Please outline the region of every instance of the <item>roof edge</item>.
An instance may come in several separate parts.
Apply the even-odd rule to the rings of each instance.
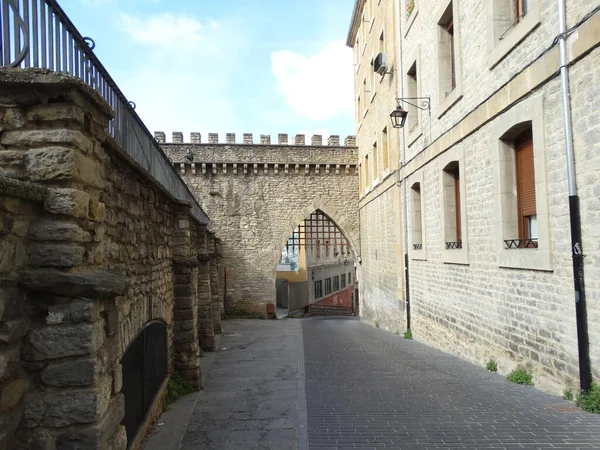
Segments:
[[[364,0],[355,0],[353,11],[347,38],[346,45],[349,47],[353,47],[354,43],[354,40],[356,25],[359,19],[360,10]]]

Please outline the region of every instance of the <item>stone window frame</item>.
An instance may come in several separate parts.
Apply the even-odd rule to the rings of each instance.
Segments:
[[[371,150],[371,165],[373,173],[373,186],[375,186],[379,183],[380,179],[380,175],[381,169],[380,171],[379,156],[379,147],[378,142],[379,141],[375,140],[372,145]]]
[[[466,178],[467,176],[463,145],[451,148],[438,157],[437,165],[437,173],[439,177],[439,185],[441,224],[442,224],[441,237],[442,253],[441,251],[442,261],[447,264],[457,264],[466,265],[470,264],[469,259],[469,249],[468,228]],[[446,233],[445,228],[447,221],[447,213],[444,201],[444,169],[453,161],[457,162],[459,166],[460,176],[460,196],[461,218],[461,236],[462,248],[452,249],[446,249]]]
[[[404,38],[406,38],[418,14],[419,9],[418,9],[420,1],[419,0],[415,0],[415,5],[411,14],[408,18],[407,16],[406,5],[409,0],[402,0],[401,5],[402,5],[401,10],[401,22],[403,25],[405,31],[404,34]]]
[[[409,239],[408,246],[408,253],[411,260],[427,260],[427,249],[426,217],[425,200],[423,178],[423,170],[420,170],[407,177],[406,181],[407,185],[406,186],[410,193],[409,192],[410,199],[407,199],[407,215],[409,219],[408,224],[408,235]],[[413,233],[414,203],[413,203],[411,187],[418,182],[420,186],[421,229],[421,249],[415,250],[413,244]]]
[[[416,65],[417,75],[415,96],[409,92],[408,85],[408,72],[404,75],[405,82],[404,91],[407,97],[421,97],[421,83],[420,81],[422,77],[419,74],[421,66],[421,60],[420,56],[421,52],[421,47],[420,44],[415,47],[415,54],[409,57],[407,66],[409,71],[413,65]],[[423,134],[422,129],[422,121],[423,117],[421,109],[407,105],[409,109],[409,114],[416,114],[417,118],[417,126],[411,131],[407,126],[407,135],[406,140],[409,147]],[[412,101],[415,102],[418,104],[418,101]]]
[[[370,88],[370,103],[374,102],[377,92],[377,81],[376,76],[377,74],[374,69],[374,64],[376,55],[372,51],[368,70],[369,72],[369,77],[368,77]]]
[[[363,105],[362,118],[364,118],[368,115],[369,108],[368,106],[370,102],[367,101],[369,91],[367,91],[368,84],[367,81],[367,77],[364,77],[363,80],[362,85]]]
[[[381,152],[382,160],[382,177],[385,178],[391,172],[390,155],[390,137],[389,128],[387,124],[380,131]]]
[[[547,158],[547,151],[545,139],[544,98],[543,94],[538,94],[522,101],[494,120],[491,126],[491,163],[494,171],[495,241],[497,263],[499,267],[545,271],[554,271],[553,264],[550,239],[547,174],[546,166]],[[510,175],[510,169],[506,162],[505,152],[510,149],[511,130],[517,130],[519,125],[527,122],[531,124],[533,142],[538,238],[538,248],[507,249],[504,242],[505,234],[511,218],[506,212],[509,207],[509,196],[514,177],[514,167],[512,169],[513,175]]]
[[[527,12],[518,23],[510,22],[513,20],[512,11],[512,4],[515,0],[487,0],[485,4],[487,20],[489,24],[488,31],[488,53],[487,60],[488,68],[491,70],[520,44],[541,22],[541,7],[540,0],[528,0],[528,8]],[[506,20],[506,7],[502,8],[507,2],[511,3],[511,14]]]
[[[354,59],[355,73],[358,74],[361,65],[360,50],[360,28],[357,32],[354,49]]]
[[[459,6],[461,0],[445,0],[436,11],[434,23],[435,28],[434,32],[435,40],[435,58],[437,74],[437,118],[441,117],[455,104],[463,97],[462,55],[461,34],[461,23]],[[442,26],[440,24],[444,18],[445,13],[452,2],[452,15],[454,34],[454,44],[455,88],[446,96],[442,82],[442,69],[443,65],[440,42],[443,36]]]

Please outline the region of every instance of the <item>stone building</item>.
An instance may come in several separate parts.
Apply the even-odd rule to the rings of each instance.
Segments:
[[[558,8],[555,0],[356,0],[347,43],[354,49],[358,152],[360,161],[361,313],[363,320],[379,323],[390,331],[405,330],[408,317],[414,338],[482,365],[494,358],[503,374],[522,364],[530,369],[539,388],[556,393],[577,389],[580,377],[569,219],[569,202],[558,41]],[[600,332],[594,324],[600,316],[600,199],[599,114],[596,99],[600,78],[599,1],[566,1],[567,60],[569,68],[576,178],[581,207],[590,355],[593,377],[600,378]],[[420,98],[398,104],[409,113],[398,141],[390,126],[396,98]],[[378,53],[386,54],[388,67],[383,76],[374,72]],[[405,303],[410,300],[409,317]]]
[[[347,240],[353,259],[359,252],[357,203],[358,183],[355,140],[354,136],[347,136],[342,145],[338,136],[330,136],[324,146],[322,136],[315,134],[307,145],[304,135],[296,135],[290,144],[287,134],[279,134],[276,143],[271,144],[271,137],[263,134],[255,144],[252,134],[244,133],[242,143],[236,142],[235,133],[228,133],[224,142],[218,142],[218,134],[208,133],[208,142],[201,142],[200,133],[191,133],[191,142],[183,142],[183,134],[174,132],[172,142],[166,143],[164,133],[155,131],[155,136],[211,219],[213,230],[222,242],[223,267],[227,274],[224,302],[228,314],[265,315],[268,304],[274,304],[276,299],[276,272],[281,253],[292,232],[302,224],[314,211],[320,211],[333,221]]]

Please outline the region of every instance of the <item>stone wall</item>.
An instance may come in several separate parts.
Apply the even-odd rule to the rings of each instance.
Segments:
[[[283,246],[295,227],[312,212],[319,209],[332,218],[349,240],[355,255],[359,255],[357,204],[358,184],[356,169],[356,152],[352,136],[347,139],[348,146],[340,146],[339,137],[331,136],[327,145],[320,145],[322,138],[313,136],[314,145],[304,145],[304,136],[295,136],[294,145],[288,144],[288,135],[279,135],[279,144],[270,145],[270,137],[261,136],[261,144],[253,144],[252,135],[244,134],[244,144],[235,144],[235,135],[228,133],[226,144],[219,144],[217,135],[209,135],[209,144],[185,143],[179,133],[174,133],[173,143],[164,143],[164,133],[157,132],[155,135],[196,196],[203,208],[210,216],[215,234],[222,242],[221,248],[223,269],[227,269],[227,299],[230,313],[241,312],[265,315],[267,303],[275,303],[276,290],[275,286],[276,268]],[[200,142],[200,133],[193,133],[193,141]]]
[[[149,322],[162,322],[167,328],[168,372],[178,371],[199,388],[198,340],[196,330],[214,332],[209,276],[201,278],[200,269],[209,266],[211,256],[192,240],[208,239],[207,224],[200,224],[190,217],[190,206],[174,199],[130,159],[105,131],[112,113],[105,102],[90,88],[79,81],[42,70],[1,69],[0,130],[0,316],[0,448],[76,449],[123,449],[128,445],[123,420],[127,400],[122,386],[134,374],[123,369],[121,362],[131,342]],[[166,383],[163,383],[137,436],[128,443],[136,449],[153,418],[158,414]],[[203,322],[199,317],[205,305],[211,310]],[[201,288],[203,282],[210,288],[203,293]]]
[[[415,338],[484,366],[490,358],[496,359],[503,375],[522,364],[532,370],[537,387],[557,394],[578,389],[578,363],[567,194],[565,145],[562,121],[560,83],[556,76],[560,65],[557,45],[551,45],[557,33],[557,3],[550,0],[531,1],[528,15],[500,40],[490,34],[496,7],[502,2],[474,0],[453,1],[456,45],[459,60],[456,91],[446,96],[438,91],[439,53],[435,34],[439,17],[451,2],[440,0],[426,3],[418,1],[409,19],[403,7],[401,19],[402,66],[406,70],[417,60],[419,93],[431,96],[431,115],[426,111],[420,114],[421,125],[416,133],[403,129],[406,154],[405,180],[397,173],[398,178],[409,191],[414,182],[421,183],[422,249],[413,248],[414,206],[408,201],[408,241],[412,326]],[[595,14],[568,37],[567,49],[571,73],[571,96],[578,191],[581,201],[590,346],[593,377],[600,378],[600,335],[593,325],[598,315],[598,157],[594,152],[598,139],[598,113],[595,104],[599,40],[596,31],[600,25],[600,16]],[[502,206],[497,188],[502,181],[498,152],[502,137],[516,117],[533,124],[537,207],[547,224],[540,228],[539,249],[522,249],[510,254],[502,240]],[[380,273],[391,260],[377,262],[372,244],[398,224],[386,225],[383,234],[381,223],[387,223],[385,211],[398,205],[399,196],[384,194],[386,179],[361,197],[362,289],[361,305],[364,319],[372,322],[406,324],[405,310],[387,308],[391,280]],[[460,161],[463,238],[461,250],[446,250],[442,174],[449,161]],[[568,26],[574,25],[600,2],[567,1]],[[403,74],[401,96],[408,96],[408,80]],[[383,320],[377,313],[379,309],[390,312]],[[498,60],[499,49],[506,53]],[[359,129],[357,142],[363,143]]]

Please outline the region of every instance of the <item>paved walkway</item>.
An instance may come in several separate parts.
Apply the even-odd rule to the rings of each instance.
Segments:
[[[146,449],[280,450],[295,449],[437,449],[441,448],[504,449],[600,449],[600,416],[575,410],[570,403],[532,388],[509,383],[503,377],[426,346],[365,325],[354,318],[314,318],[301,320],[288,319],[275,321],[224,321],[225,330],[202,392],[175,405],[172,412],[187,408],[193,413],[182,416],[181,422],[187,423],[185,434],[159,447],[146,445]]]

